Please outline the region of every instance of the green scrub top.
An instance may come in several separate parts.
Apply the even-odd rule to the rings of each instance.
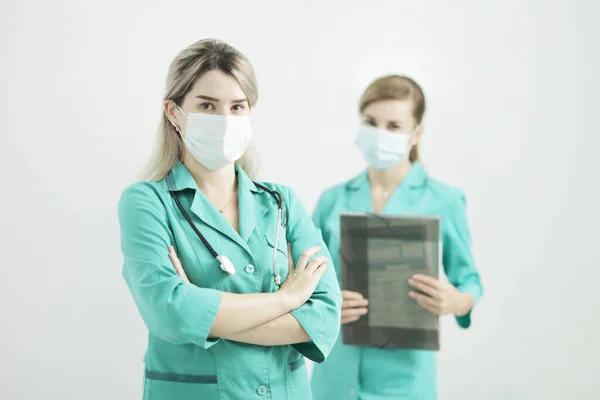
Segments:
[[[311,342],[292,345],[265,347],[208,337],[224,291],[234,293],[276,292],[272,266],[277,220],[277,202],[269,193],[261,189],[237,166],[239,213],[239,234],[200,191],[187,168],[180,162],[173,170],[174,186],[184,207],[198,228],[218,253],[227,256],[236,268],[235,276],[225,273],[194,232],[177,207],[168,190],[166,179],[156,182],[139,182],[124,190],[118,206],[122,249],[124,257],[123,276],[149,332],[145,357],[144,400],[214,399],[225,400],[278,399],[311,399],[310,387],[304,357],[319,363],[328,356],[339,334],[341,295],[334,268],[330,264],[309,301],[291,313],[307,332]],[[291,243],[294,261],[310,246],[322,246],[321,255],[331,258],[321,236],[301,202],[289,187],[263,182],[267,188],[280,192],[283,197],[286,229],[280,229],[277,251],[278,271],[283,281],[288,273],[287,241]],[[173,245],[192,284],[185,284],[177,274],[168,256],[169,245]]]
[[[312,381],[314,400],[343,400],[350,399],[373,400],[397,400],[406,399],[433,400],[437,398],[435,352],[398,349],[385,349],[344,345],[341,334],[326,363],[314,366]],[[390,197],[381,214],[414,215],[432,215],[441,217],[442,231],[442,264],[449,281],[461,291],[471,294],[477,303],[483,292],[479,275],[475,267],[470,247],[471,239],[465,212],[465,198],[463,192],[430,178],[420,163],[414,163],[408,175]],[[340,212],[373,212],[370,186],[367,171],[363,171],[356,178],[328,189],[320,197],[313,216],[316,226],[321,229],[326,243],[333,256],[335,266],[339,267],[340,231]],[[467,328],[472,323],[470,314],[456,319],[460,327]]]

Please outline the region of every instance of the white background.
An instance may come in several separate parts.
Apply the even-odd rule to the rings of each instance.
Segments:
[[[600,265],[597,257],[600,196],[598,190],[600,135],[597,122],[600,86],[599,3],[595,1],[272,1],[268,2],[136,1],[1,1],[0,5],[0,153],[2,192],[0,197],[2,273],[0,280],[0,399],[140,399],[146,331],[122,279],[116,206],[121,190],[134,181],[149,156],[161,110],[161,97],[168,64],[177,52],[200,38],[217,37],[235,46],[252,60],[259,80],[260,98],[255,114],[255,136],[262,166],[260,178],[292,185],[311,211],[321,190],[358,172],[364,165],[352,142],[357,125],[357,98],[370,80],[386,72],[409,74],[424,86],[429,105],[421,154],[431,175],[466,190],[476,258],[487,290],[469,331],[460,331],[451,319],[445,319],[439,365],[440,399],[593,399],[600,395],[598,342]]]

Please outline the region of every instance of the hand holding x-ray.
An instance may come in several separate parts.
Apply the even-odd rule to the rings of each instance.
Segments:
[[[437,315],[446,315],[451,314],[459,316],[466,315],[473,306],[473,299],[471,295],[459,292],[457,288],[448,281],[442,281],[433,277],[421,274],[416,274],[409,279],[408,284],[419,291],[411,290],[408,295],[414,299],[425,309]]]
[[[342,290],[342,296],[343,300],[342,307],[341,319],[341,323],[344,324],[350,323],[356,321],[368,313],[368,300],[364,298],[362,294],[355,292],[347,290]]]

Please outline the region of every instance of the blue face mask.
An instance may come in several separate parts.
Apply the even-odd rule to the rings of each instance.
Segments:
[[[412,146],[411,139],[418,129],[418,125],[409,133],[398,133],[366,125],[362,125],[359,129],[355,142],[369,166],[373,168],[383,170],[388,169],[409,156]]]

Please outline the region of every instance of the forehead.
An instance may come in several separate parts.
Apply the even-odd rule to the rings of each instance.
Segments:
[[[363,111],[363,115],[367,115],[376,119],[387,120],[405,120],[413,118],[413,105],[411,100],[407,99],[399,100],[396,99],[392,100],[383,100],[370,103]]]
[[[190,92],[191,96],[196,96],[201,95],[216,98],[220,100],[234,100],[246,98],[246,96],[239,83],[233,76],[217,69],[214,69],[202,74],[194,83]]]

